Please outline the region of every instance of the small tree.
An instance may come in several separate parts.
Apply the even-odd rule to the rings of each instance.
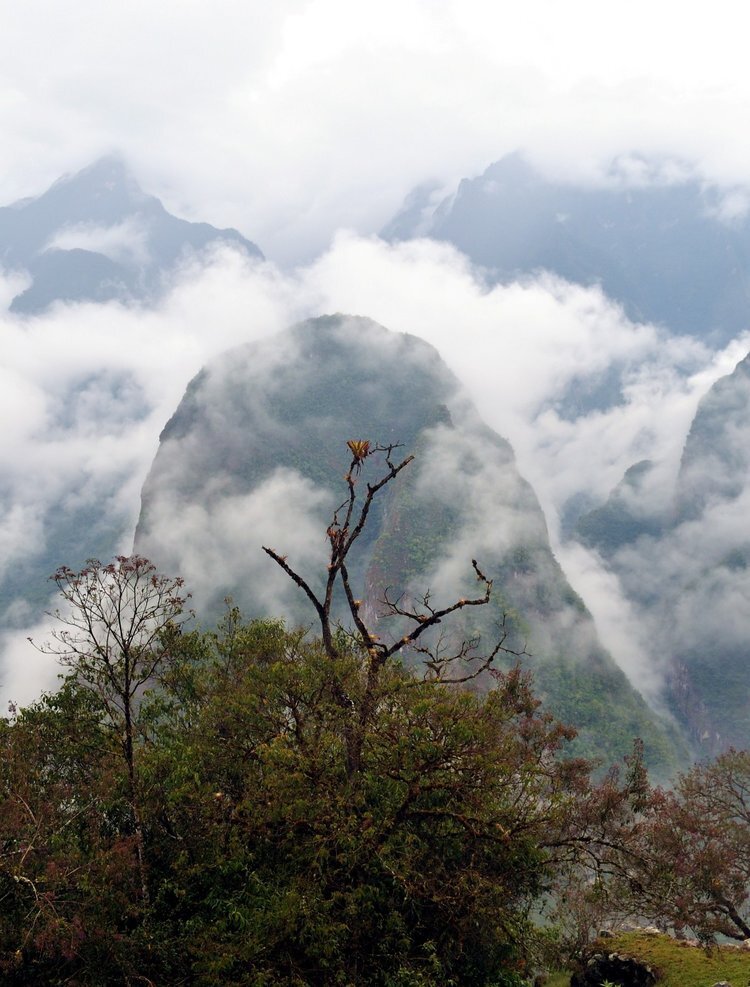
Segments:
[[[696,765],[678,779],[673,791],[654,793],[651,817],[640,833],[638,852],[639,865],[629,875],[629,889],[642,913],[675,930],[691,929],[700,937],[711,941],[717,934],[740,940],[750,938],[750,752],[731,749],[712,762]]]
[[[184,610],[189,596],[182,594],[183,580],[160,575],[152,563],[136,554],[132,557],[118,556],[114,562],[107,564],[91,559],[79,573],[63,565],[52,577],[67,606],[51,613],[63,627],[52,631],[53,642],[43,646],[42,650],[56,655],[64,666],[72,669],[76,679],[96,694],[119,737],[127,774],[127,790],[136,844],[143,900],[148,903],[143,831],[137,781],[135,742],[138,702],[144,688],[157,677],[169,658],[169,652],[161,644],[166,631],[178,628],[189,615]]]
[[[499,640],[488,654],[478,654],[475,641],[463,642],[451,654],[424,646],[425,633],[440,624],[448,616],[464,608],[485,606],[491,599],[492,583],[480,569],[476,560],[472,560],[473,571],[484,592],[476,597],[460,599],[442,607],[433,607],[429,591],[411,606],[401,597],[394,599],[387,594],[383,601],[384,615],[401,618],[407,625],[406,631],[390,642],[383,641],[366,623],[362,615],[362,599],[357,599],[351,584],[347,563],[351,551],[366,526],[372,505],[377,495],[414,460],[411,454],[396,464],[393,455],[398,445],[371,445],[370,440],[350,440],[347,444],[352,457],[345,478],[347,497],[336,510],[326,532],[330,549],[323,594],[316,594],[309,583],[287,562],[287,557],[266,546],[262,548],[307,595],[318,616],[324,648],[330,659],[335,660],[341,655],[336,640],[333,606],[336,586],[342,587],[353,626],[355,641],[366,657],[367,685],[357,709],[346,693],[340,693],[340,702],[352,707],[353,718],[347,728],[348,759],[350,775],[359,771],[364,733],[374,710],[377,681],[383,666],[395,655],[409,649],[420,654],[425,664],[425,678],[444,683],[465,683],[488,670],[501,652],[519,657],[522,653],[505,647],[506,634],[503,625]],[[374,456],[381,456],[387,468],[374,482],[366,482],[366,489],[360,503],[358,489],[364,462]]]

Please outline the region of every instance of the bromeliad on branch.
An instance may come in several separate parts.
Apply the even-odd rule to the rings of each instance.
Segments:
[[[360,463],[370,454],[370,444],[369,440],[355,440],[348,440],[347,444],[356,462]]]

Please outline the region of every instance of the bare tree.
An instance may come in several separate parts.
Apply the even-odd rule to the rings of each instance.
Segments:
[[[414,603],[406,603],[403,595],[393,599],[387,590],[383,602],[384,616],[400,617],[407,624],[405,632],[390,642],[383,641],[366,623],[362,615],[362,601],[356,597],[351,584],[347,562],[352,548],[366,526],[372,505],[377,495],[414,460],[412,454],[396,463],[393,455],[399,444],[372,445],[369,440],[350,440],[347,444],[352,457],[345,477],[347,497],[334,513],[327,530],[330,553],[323,593],[316,595],[309,582],[290,565],[287,557],[266,546],[262,548],[306,594],[318,615],[324,648],[331,660],[340,656],[335,634],[336,626],[333,608],[336,585],[342,586],[354,629],[354,638],[366,656],[367,680],[359,708],[353,709],[354,719],[348,738],[350,772],[358,772],[365,729],[374,710],[377,683],[381,668],[396,654],[410,649],[422,657],[425,667],[425,678],[446,683],[464,683],[490,668],[500,652],[517,656],[524,653],[505,647],[506,631],[503,618],[499,640],[488,654],[479,655],[477,638],[464,642],[452,651],[444,649],[442,636],[435,646],[425,645],[427,631],[439,625],[448,616],[464,608],[485,606],[491,599],[492,581],[485,576],[476,560],[472,560],[473,571],[483,590],[479,596],[461,599],[441,607],[433,606],[429,591]],[[363,464],[370,456],[382,456],[386,469],[374,482],[367,482],[361,498],[358,490]],[[342,702],[353,706],[349,697],[341,695]]]
[[[182,592],[183,580],[160,575],[153,564],[143,557],[135,555],[131,557],[119,556],[109,565],[90,558],[85,568],[78,573],[63,565],[52,577],[66,605],[50,613],[63,627],[52,631],[52,642],[42,646],[41,650],[56,655],[63,665],[73,670],[77,679],[98,696],[112,724],[118,733],[127,772],[128,801],[132,818],[144,903],[149,901],[144,854],[144,840],[138,791],[135,751],[135,735],[139,696],[169,660],[169,651],[162,645],[165,633],[180,626],[191,614],[185,610],[189,595]]]

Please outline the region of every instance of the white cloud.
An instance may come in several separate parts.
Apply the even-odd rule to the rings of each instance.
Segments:
[[[54,656],[40,652],[27,638],[32,637],[35,642],[43,642],[49,638],[50,620],[44,619],[21,632],[7,631],[0,633],[0,650],[3,656],[0,708],[0,716],[6,715],[7,705],[13,703],[19,706],[27,705],[36,700],[43,691],[50,691],[54,689],[61,670]]]
[[[664,665],[654,655],[654,641],[649,627],[638,607],[629,600],[616,575],[609,571],[595,553],[574,542],[569,542],[559,548],[559,557],[565,573],[583,599],[594,617],[601,642],[611,653],[646,700],[663,712],[663,697]]]
[[[699,397],[742,354],[740,341],[718,355],[683,339],[673,340],[653,327],[634,325],[595,288],[585,289],[546,276],[489,290],[466,260],[446,245],[422,241],[392,245],[343,233],[317,262],[290,275],[221,247],[204,263],[192,259],[176,276],[173,290],[156,310],[117,305],[60,305],[37,318],[1,317],[5,347],[2,395],[8,422],[0,440],[0,466],[4,479],[1,529],[10,549],[41,552],[49,533],[40,519],[55,505],[94,504],[122,527],[124,551],[138,513],[140,489],[157,447],[159,432],[176,407],[190,378],[214,355],[234,345],[266,337],[307,316],[339,311],[368,315],[394,331],[414,333],[433,343],[472,395],[484,420],[513,443],[522,471],[543,501],[554,541],[558,513],[569,496],[582,491],[603,499],[633,462],[647,456],[675,464]],[[621,405],[570,422],[555,412],[554,403],[576,381],[593,379],[612,366],[619,367],[626,385]],[[234,509],[223,520],[221,544],[230,544],[239,531]]]
[[[268,613],[282,615],[298,612],[302,603],[301,592],[288,577],[262,550],[263,543],[280,552],[289,552],[290,564],[301,573],[320,573],[325,567],[325,539],[320,537],[331,511],[330,495],[316,489],[311,482],[292,470],[280,468],[248,494],[216,491],[214,497],[205,489],[206,503],[180,504],[167,495],[158,500],[158,509],[149,515],[148,543],[156,559],[165,560],[165,567],[185,575],[198,613],[217,607],[225,596],[232,596],[238,605],[244,605],[246,589],[252,594],[252,600]]]
[[[372,233],[388,219],[410,187],[433,176],[449,184],[477,172],[507,152],[523,146],[549,173],[595,179],[615,155],[661,155],[695,162],[700,175],[745,188],[750,167],[750,141],[737,121],[746,118],[750,84],[736,4],[721,0],[707,14],[702,6],[613,2],[605,6],[582,0],[562,5],[540,0],[511,9],[483,0],[400,0],[369,8],[336,0],[288,0],[275,4],[218,0],[212,6],[81,1],[72,12],[49,0],[10,5],[6,0],[0,49],[0,119],[4,140],[4,171],[0,179],[0,203],[38,192],[64,171],[79,168],[103,152],[120,148],[132,161],[147,187],[163,195],[178,213],[239,228],[277,261],[305,261],[321,251],[341,225]]]
[[[44,250],[69,250],[78,249],[102,253],[113,261],[140,266],[146,264],[149,259],[148,244],[148,231],[141,219],[129,218],[121,223],[107,227],[89,223],[69,225],[58,230],[45,246]]]
[[[463,257],[446,244],[418,240],[389,247],[378,241],[340,233],[333,248],[307,270],[305,280],[332,309],[366,314],[393,330],[413,332],[432,343],[469,390],[484,420],[513,443],[523,474],[533,483],[554,528],[556,514],[570,496],[582,489],[603,500],[628,467],[642,458],[666,459],[674,468],[699,398],[719,376],[729,371],[750,344],[746,337],[716,356],[701,344],[683,337],[672,337],[652,326],[634,324],[597,288],[583,288],[546,275],[488,289]],[[625,389],[623,404],[569,422],[551,407],[576,381],[592,380],[612,367],[621,368]]]

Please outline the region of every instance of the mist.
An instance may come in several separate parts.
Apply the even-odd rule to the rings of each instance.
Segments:
[[[113,1],[105,6],[86,0],[65,11],[49,0],[4,6],[0,69],[4,169],[0,173],[0,203],[27,196],[111,150],[123,151],[143,181],[176,214],[238,228],[276,262],[287,267],[310,261],[327,247],[335,230],[346,226],[363,235],[380,229],[414,185],[433,178],[447,189],[518,147],[549,177],[594,183],[605,181],[612,159],[664,158],[742,195],[750,169],[750,148],[741,125],[750,91],[740,10],[729,0],[703,5],[614,1],[605,7],[588,0],[572,0],[563,6],[535,0],[513,10],[483,1],[385,0],[372,9],[335,0],[288,0],[272,5],[218,0],[210,7]],[[621,168],[622,180],[642,181],[642,165]]]
[[[2,391],[6,424],[0,445],[3,476],[0,530],[5,576],[28,557],[45,551],[48,520],[61,505],[94,505],[118,536],[117,551],[130,552],[140,504],[140,490],[157,448],[159,435],[191,379],[207,361],[230,347],[268,337],[307,317],[336,311],[369,316],[393,331],[414,333],[434,345],[464,386],[486,423],[511,442],[524,477],[532,484],[544,508],[552,541],[575,587],[582,591],[617,659],[637,679],[645,661],[626,633],[610,630],[617,587],[605,581],[590,595],[582,569],[560,541],[560,518],[568,501],[579,494],[601,502],[633,462],[648,457],[664,463],[665,486],[674,474],[687,430],[701,396],[749,347],[744,338],[719,353],[653,326],[634,324],[595,287],[582,289],[545,275],[491,288],[461,254],[444,244],[420,240],[391,246],[375,238],[340,232],[328,250],[311,264],[285,273],[273,264],[251,261],[227,247],[182,267],[162,303],[153,309],[115,304],[58,305],[39,317],[0,316],[6,347]],[[24,658],[24,641],[42,614],[25,610],[21,599],[13,602],[15,630],[4,635],[3,695],[24,703],[54,682],[56,671],[49,662]],[[619,402],[571,421],[559,412],[560,401],[569,388],[613,369],[624,383]],[[215,545],[234,546],[242,539],[244,510],[262,527],[271,523],[264,496],[252,504],[238,502],[211,522],[221,533],[216,542],[202,539],[206,579],[213,579],[220,565]],[[312,527],[302,527],[300,545],[312,545]],[[12,289],[4,283],[2,295],[10,301]],[[257,550],[249,544],[243,560]]]

